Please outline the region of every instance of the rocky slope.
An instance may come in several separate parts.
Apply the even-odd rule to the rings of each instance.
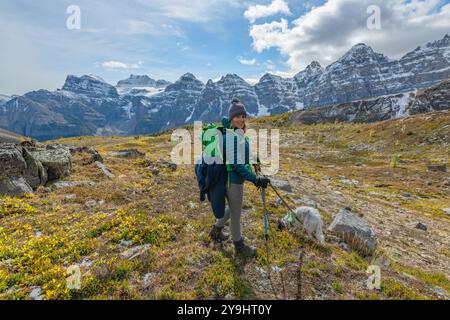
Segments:
[[[250,243],[258,248],[259,259],[246,261],[235,258],[231,241],[215,246],[210,243],[208,234],[213,223],[213,217],[208,203],[200,203],[192,165],[173,166],[170,162],[170,152],[176,143],[170,141],[171,132],[149,136],[119,137],[87,137],[58,140],[76,150],[97,149],[110,173],[106,175],[92,159],[92,152],[73,152],[71,177],[39,189],[23,198],[0,196],[0,299],[298,299],[298,270],[302,270],[302,299],[450,299],[450,293],[450,197],[450,177],[448,172],[430,170],[430,164],[448,166],[450,110],[368,124],[342,123],[289,126],[282,125],[287,114],[251,120],[251,128],[280,129],[280,168],[277,185],[282,185],[282,194],[293,207],[305,205],[318,208],[324,224],[325,244],[321,245],[301,233],[277,229],[277,221],[288,212],[270,188],[267,192],[270,228],[269,257],[264,251],[263,208],[258,190],[246,183],[244,199],[243,232]],[[365,257],[328,229],[344,211],[365,222],[376,234],[377,246],[374,255]],[[381,267],[381,290],[367,289],[368,265]],[[79,286],[74,286],[69,270],[80,270]],[[304,247],[302,265],[298,258]]]
[[[204,84],[189,72],[172,84],[163,80],[154,80],[147,76],[131,75],[129,79],[121,81],[114,87],[96,76],[68,77],[62,89],[55,92],[41,90],[28,93],[20,97],[15,97],[6,102],[0,102],[0,127],[26,136],[41,139],[97,134],[101,135],[122,134],[153,133],[191,123],[196,120],[205,122],[216,121],[226,115],[231,97],[238,96],[246,106],[252,118],[307,108],[309,109],[329,105],[351,104],[364,110],[358,114],[350,114],[352,108],[344,108],[345,112],[337,117],[358,119],[358,121],[371,121],[390,118],[404,113],[398,105],[408,100],[409,92],[429,87],[450,77],[450,35],[418,48],[397,60],[390,59],[364,44],[356,44],[339,60],[325,68],[315,61],[290,80],[269,74],[264,75],[254,87],[236,74],[228,74],[215,83],[211,80]],[[332,112],[338,112],[343,108],[336,105]],[[428,110],[422,107],[416,110]],[[369,102],[361,102],[364,98]]]
[[[428,89],[417,90],[417,91],[384,96],[372,99],[356,101],[348,103],[309,109],[293,113],[287,122],[290,124],[313,124],[329,122],[373,122],[404,117],[410,115],[450,109],[450,78]]]

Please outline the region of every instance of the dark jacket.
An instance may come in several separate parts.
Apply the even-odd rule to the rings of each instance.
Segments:
[[[229,164],[228,167],[230,171],[227,170],[227,166],[225,162],[226,158],[226,129],[231,130],[230,122],[228,118],[224,117],[222,120],[223,132],[223,151],[224,163],[207,165],[202,162],[196,163],[195,170],[200,191],[200,200],[204,201],[207,197],[211,204],[213,212],[216,218],[219,219],[223,218],[225,213],[225,209],[226,187],[228,182],[235,184],[243,184],[245,180],[255,183],[256,179],[256,175],[244,164]],[[249,162],[249,144],[245,139],[245,161],[247,165]],[[237,159],[238,148],[237,147],[237,137],[235,137],[234,145],[235,145],[234,151],[235,155],[233,159]]]

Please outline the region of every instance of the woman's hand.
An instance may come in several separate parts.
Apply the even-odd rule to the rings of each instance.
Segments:
[[[255,186],[258,187],[263,187],[261,188],[266,189],[269,183],[270,183],[270,179],[266,177],[262,176],[258,176],[256,177]]]

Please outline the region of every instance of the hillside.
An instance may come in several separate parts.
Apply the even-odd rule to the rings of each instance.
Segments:
[[[272,286],[268,277],[263,238],[263,208],[257,189],[248,183],[245,188],[243,225],[244,233],[250,243],[258,247],[259,259],[246,263],[234,259],[232,243],[217,247],[211,246],[208,235],[213,219],[208,203],[200,203],[192,166],[179,166],[175,168],[161,159],[170,161],[169,153],[175,144],[170,141],[171,131],[151,136],[113,137],[81,137],[55,141],[77,147],[95,147],[115,177],[109,179],[93,164],[89,164],[87,153],[74,153],[70,181],[78,183],[40,187],[37,192],[22,199],[2,197],[0,203],[0,299],[9,299],[37,297],[48,299],[236,299],[257,299],[296,298],[300,247],[306,247],[301,272],[304,299],[450,299],[450,216],[441,209],[450,208],[450,173],[428,171],[429,164],[449,164],[450,111],[442,111],[368,124],[338,123],[286,126],[290,113],[251,121],[251,128],[278,128],[281,134],[279,179],[288,180],[293,193],[283,193],[290,203],[298,205],[315,202],[327,227],[339,210],[348,207],[366,221],[376,232],[379,244],[374,258],[364,258],[354,251],[346,250],[333,235],[326,233],[326,244],[318,245],[304,237],[277,229],[277,220],[286,214],[286,209],[278,203],[273,192],[268,190],[270,218],[270,261]],[[368,291],[366,269],[371,263],[382,266],[382,283],[380,291]],[[76,264],[81,268],[81,290],[69,290],[66,285],[67,267]],[[119,158],[110,152],[131,148],[147,153],[144,158],[133,159]],[[426,226],[426,231],[415,228],[419,222]]]
[[[5,142],[19,142],[20,140],[20,136],[16,134],[0,128],[0,143]]]

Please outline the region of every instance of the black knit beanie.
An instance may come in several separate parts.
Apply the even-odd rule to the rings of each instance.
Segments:
[[[240,115],[244,115],[247,116],[247,112],[245,107],[240,101],[238,98],[233,98],[229,109],[229,119],[231,120],[235,117]]]

